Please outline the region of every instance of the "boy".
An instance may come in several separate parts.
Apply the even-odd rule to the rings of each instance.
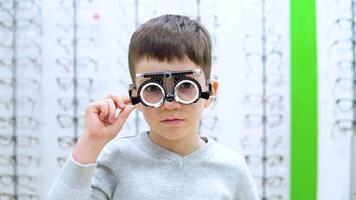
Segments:
[[[216,95],[218,88],[218,82],[209,80],[211,68],[211,40],[208,32],[201,24],[184,16],[174,15],[165,15],[150,20],[137,29],[132,36],[129,47],[129,68],[133,84],[129,92],[129,97],[110,95],[103,101],[91,103],[86,109],[85,118],[85,131],[74,148],[72,154],[66,162],[58,179],[51,189],[49,196],[51,200],[87,199],[164,200],[169,199],[176,200],[217,200],[221,199],[242,200],[253,200],[258,199],[256,188],[251,175],[243,159],[232,151],[205,137],[199,137],[199,122],[201,118],[203,109],[209,106],[212,102],[211,96]],[[136,108],[142,112],[150,130],[136,136],[114,139],[121,129],[128,116]],[[117,109],[121,110],[118,114]]]

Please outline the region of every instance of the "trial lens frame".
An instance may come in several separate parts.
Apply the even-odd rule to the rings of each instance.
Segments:
[[[144,78],[149,78],[151,79],[147,81],[157,82],[161,82],[159,83],[163,84],[163,79],[169,79],[174,78],[174,84],[182,79],[190,78],[185,76],[187,75],[194,74],[201,74],[201,69],[194,69],[192,70],[187,70],[173,71],[167,70],[163,72],[145,73],[137,73],[135,77],[139,79]],[[192,103],[194,103],[200,98],[202,98],[208,100],[212,93],[210,92],[212,91],[211,86],[210,79],[207,79],[207,83],[208,89],[206,92],[202,92],[201,89],[200,84],[194,79],[188,79],[194,81],[198,85],[199,89],[199,98],[196,98],[198,99]],[[132,96],[132,93],[135,88],[134,84],[130,84],[129,87],[129,96],[133,105],[137,104],[141,102],[144,104],[140,96],[135,96],[137,97]],[[167,92],[164,99],[170,102],[174,101],[174,96],[171,91],[164,91]],[[140,91],[143,85],[142,83],[138,89],[138,94],[140,94]]]

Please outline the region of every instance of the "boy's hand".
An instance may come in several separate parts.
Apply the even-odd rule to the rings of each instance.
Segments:
[[[84,134],[89,138],[95,140],[106,143],[113,139],[116,136],[123,126],[129,115],[134,109],[135,107],[130,104],[130,99],[127,97],[118,97],[113,95],[109,95],[105,100],[89,104],[85,112],[85,130]],[[118,109],[121,111],[117,114],[116,109]]]
[[[117,136],[117,135],[122,128],[129,115],[136,107],[130,104],[130,99],[127,97],[118,97],[114,95],[109,95],[106,99],[102,101],[94,102],[88,105],[85,112],[85,126],[84,133],[76,145],[73,151],[72,155],[74,160],[78,162],[83,164],[92,163],[96,161],[97,157],[101,151],[104,146],[110,141]],[[117,113],[117,109],[121,111]]]

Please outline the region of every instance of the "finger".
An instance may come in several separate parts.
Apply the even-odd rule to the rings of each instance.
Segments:
[[[128,105],[127,105],[125,109],[120,111],[117,116],[117,118],[115,122],[115,125],[119,127],[122,127],[125,122],[129,116],[132,111],[137,107],[135,106],[130,104]]]
[[[114,122],[116,113],[116,107],[114,101],[110,98],[106,100],[106,104],[107,102],[109,112],[108,113],[108,119],[110,123]]]
[[[124,105],[127,104],[131,102],[131,99],[129,97],[125,96],[118,97],[118,96],[111,94],[110,94],[106,97],[109,98],[113,99],[114,102],[117,108],[118,106],[121,110],[122,109],[126,106]]]
[[[109,110],[108,105],[106,101],[101,101],[99,104],[99,108],[100,112],[99,117],[102,121],[105,121],[109,113]]]

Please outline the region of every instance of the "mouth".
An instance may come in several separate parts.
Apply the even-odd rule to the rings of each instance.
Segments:
[[[178,125],[184,122],[184,119],[172,118],[168,118],[163,120],[160,122],[166,125]]]

